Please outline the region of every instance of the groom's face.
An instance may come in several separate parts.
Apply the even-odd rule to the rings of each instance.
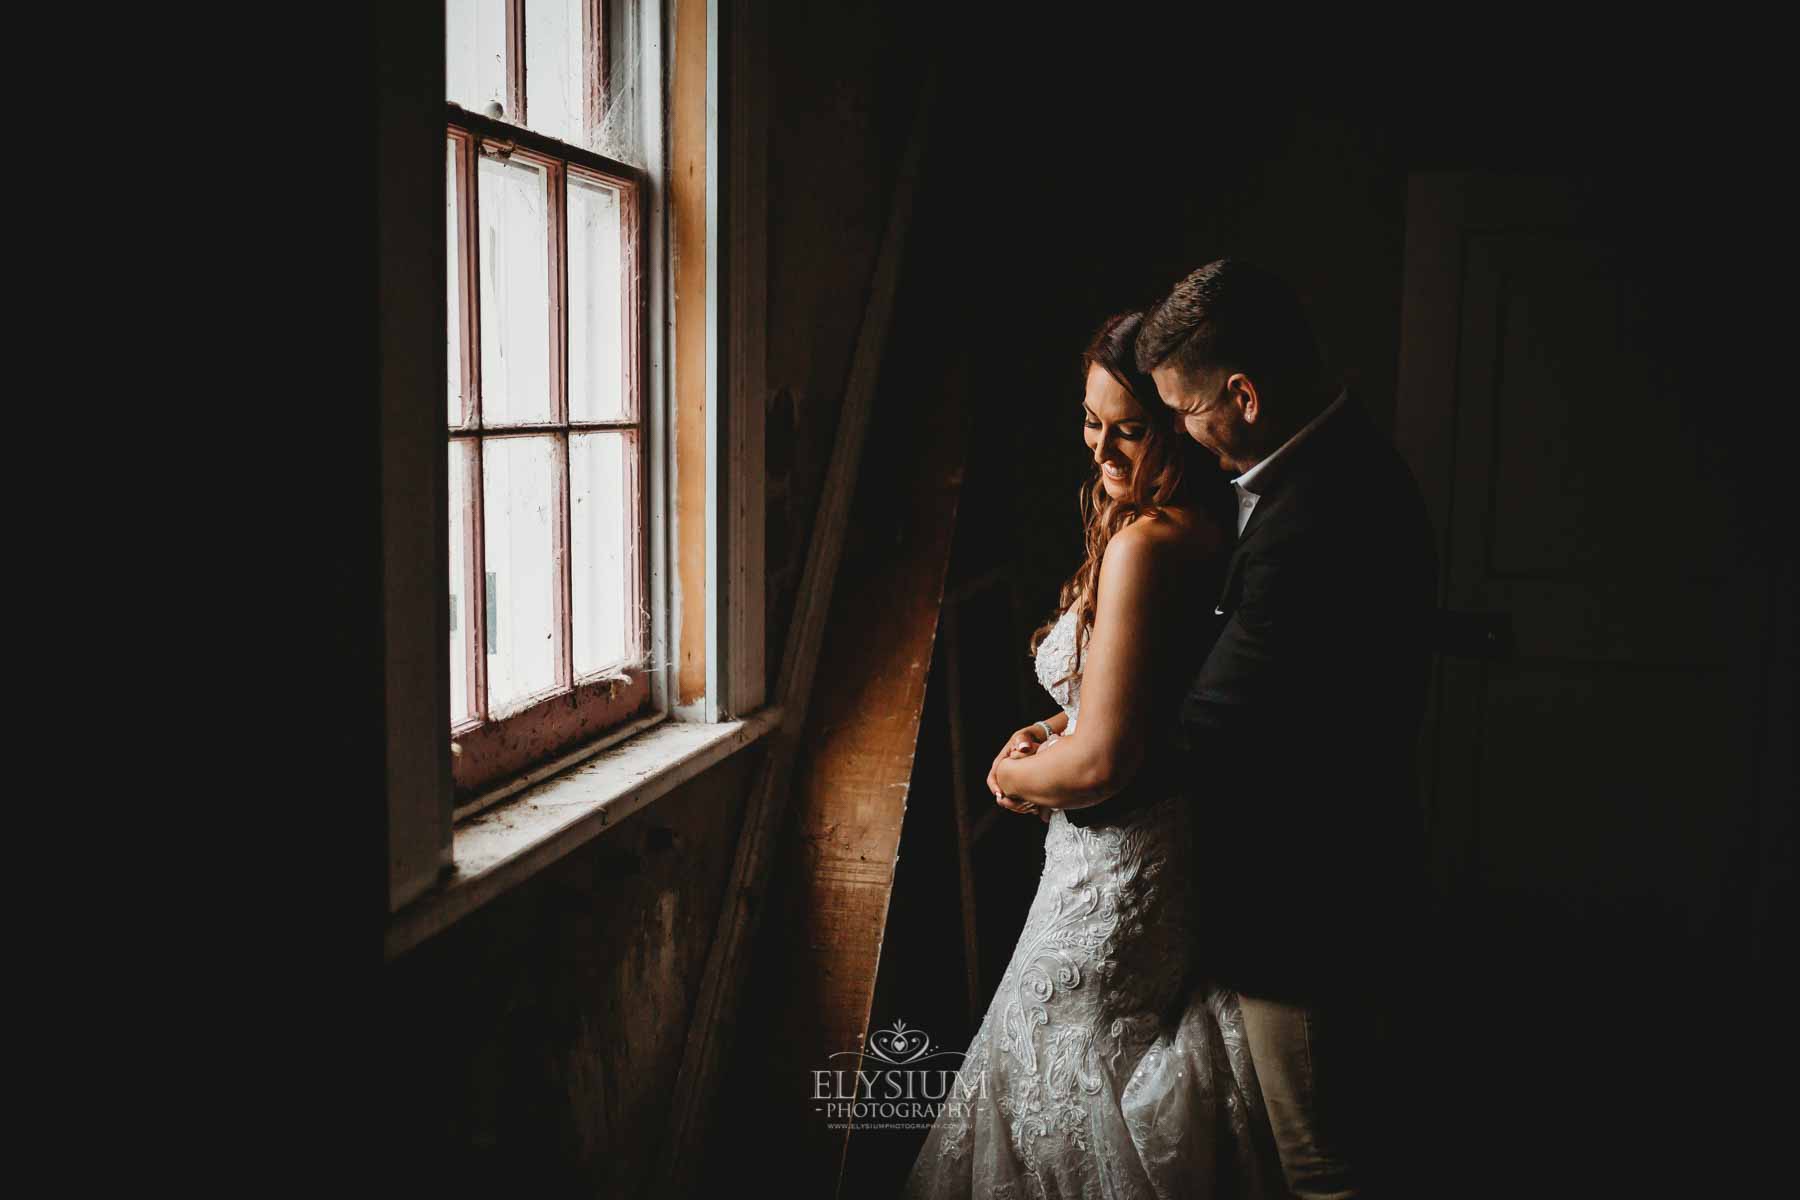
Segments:
[[[1163,402],[1177,414],[1188,435],[1218,458],[1222,468],[1236,472],[1246,470],[1255,461],[1244,457],[1249,451],[1248,426],[1235,382],[1245,378],[1240,374],[1227,375],[1221,371],[1209,376],[1191,377],[1170,364],[1154,368],[1151,374]]]

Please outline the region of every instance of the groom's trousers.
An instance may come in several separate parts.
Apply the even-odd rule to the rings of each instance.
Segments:
[[[1394,1112],[1394,1057],[1388,1012],[1377,1001],[1341,999],[1302,1004],[1239,995],[1247,1041],[1289,1189],[1304,1200],[1385,1200],[1397,1193],[1387,1120]]]

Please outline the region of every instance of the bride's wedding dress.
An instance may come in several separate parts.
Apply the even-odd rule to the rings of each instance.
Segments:
[[[1229,848],[1195,849],[1192,801],[1174,792],[1109,819],[1105,805],[1050,816],[1041,881],[1009,964],[902,1191],[904,1198],[1121,1198],[1286,1197],[1234,994],[1213,989],[1205,979],[1205,921],[1231,920],[1230,914],[1197,912],[1197,877],[1208,853],[1230,853]],[[1076,612],[1071,606],[1039,645],[1036,675],[1069,716],[1066,733],[1076,732],[1080,677],[1061,682],[1074,664]]]

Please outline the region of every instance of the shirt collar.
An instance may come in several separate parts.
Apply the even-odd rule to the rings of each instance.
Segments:
[[[1318,428],[1325,420],[1344,405],[1348,390],[1341,388],[1336,397],[1327,407],[1287,440],[1274,452],[1249,469],[1230,481],[1240,494],[1258,495],[1255,484],[1265,473],[1270,464],[1285,454]]]

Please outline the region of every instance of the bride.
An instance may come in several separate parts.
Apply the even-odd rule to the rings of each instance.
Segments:
[[[1197,606],[1211,604],[1228,543],[1225,526],[1202,496],[1219,475],[1178,427],[1148,377],[1136,371],[1132,350],[1142,314],[1128,312],[1105,321],[1084,352],[1083,436],[1093,455],[1094,474],[1081,492],[1087,555],[1061,591],[1057,616],[1030,639],[1037,675],[1061,709],[1008,738],[987,778],[998,805],[1047,820],[1044,869],[1016,948],[901,1193],[907,1198],[1276,1197],[1286,1194],[1233,993],[1213,987],[1206,978],[1207,921],[1230,920],[1229,912],[1200,912],[1205,857],[1231,850],[1196,842],[1193,804],[1169,770],[1179,697],[1207,651]]]

